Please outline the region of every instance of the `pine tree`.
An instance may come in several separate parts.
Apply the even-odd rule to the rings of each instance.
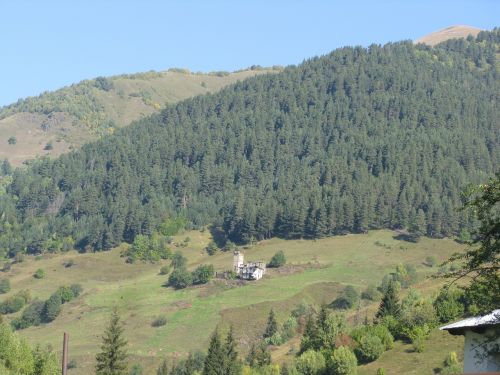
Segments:
[[[233,331],[233,327],[231,326],[226,338],[225,347],[226,361],[225,370],[225,374],[230,375],[238,375],[240,372],[240,364],[238,360],[238,353],[236,349],[236,343],[234,339]]]
[[[277,323],[273,309],[271,309],[268,317],[266,329],[263,335],[264,338],[269,338],[273,336],[278,330],[278,323]]]
[[[116,309],[114,309],[111,316],[110,322],[104,333],[101,348],[101,352],[96,355],[96,359],[97,363],[96,368],[96,375],[125,375],[127,367],[127,353],[125,347],[128,343],[123,337],[124,330]]]
[[[385,316],[389,316],[398,317],[400,313],[400,305],[398,296],[394,281],[391,281],[389,284],[380,304],[378,311],[376,315],[377,318],[382,318]]]
[[[157,371],[157,375],[168,375],[168,366],[167,361],[168,360],[164,359],[161,365],[158,367]]]
[[[203,375],[225,375],[226,354],[223,346],[220,339],[217,329],[213,334],[211,338],[206,359],[205,359],[203,371]]]

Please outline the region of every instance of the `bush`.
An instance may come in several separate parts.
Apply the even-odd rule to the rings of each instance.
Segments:
[[[66,261],[63,264],[65,268],[70,268],[75,265],[75,264],[74,260],[70,259]]]
[[[180,289],[185,288],[188,286],[192,285],[193,281],[191,273],[189,273],[186,269],[182,268],[177,268],[170,274],[167,285],[175,288],[176,289]]]
[[[61,299],[61,304],[63,304],[68,302],[75,298],[75,296],[72,289],[71,288],[67,286],[62,286],[64,287],[57,288],[59,289],[55,292],[58,293]]]
[[[436,257],[432,256],[427,256],[425,260],[425,265],[429,267],[433,267],[437,264],[437,260]]]
[[[72,284],[70,287],[71,290],[74,296],[74,298],[76,298],[82,293],[83,289],[81,285],[79,284]]]
[[[351,331],[351,335],[354,340],[359,344],[364,336],[374,336],[378,337],[384,346],[384,350],[391,350],[394,346],[394,337],[386,326],[382,324],[378,324],[374,325],[364,325],[356,328]]]
[[[368,363],[374,361],[380,357],[385,350],[385,346],[380,339],[380,338],[374,335],[366,335],[361,338],[358,346],[355,350],[356,356],[360,363]]]
[[[214,274],[214,269],[213,265],[200,265],[193,271],[192,276],[192,280],[193,284],[205,284],[207,283],[213,278]]]
[[[15,313],[19,311],[24,307],[26,302],[24,298],[20,296],[14,296],[9,298],[8,298],[0,304],[0,314],[10,314]]]
[[[363,299],[371,301],[376,301],[381,299],[381,294],[374,285],[370,285],[362,292],[361,297]]]
[[[165,265],[160,268],[160,275],[168,275],[170,272],[170,267],[169,265]]]
[[[433,304],[439,322],[444,323],[454,320],[463,316],[465,310],[464,303],[464,295],[463,291],[455,288],[449,289],[442,289],[439,294],[434,301]]]
[[[71,359],[68,363],[67,367],[68,369],[72,369],[77,368],[77,361],[75,359]]]
[[[332,302],[331,306],[338,309],[350,309],[354,307],[359,301],[359,295],[352,285],[347,285],[343,290],[339,296]]]
[[[50,142],[47,142],[44,148],[44,150],[51,150],[53,149],[53,145],[52,141],[48,141]]]
[[[186,266],[187,262],[187,258],[184,257],[180,251],[176,251],[173,255],[171,264],[174,269],[184,268]]]
[[[445,375],[454,374],[461,374],[463,371],[462,367],[459,363],[458,361],[456,352],[450,352],[448,356],[445,359],[443,363],[443,367],[441,370],[440,374],[447,374]]]
[[[357,361],[356,357],[352,351],[346,347],[342,346],[335,350],[329,360],[329,365],[328,365],[330,373],[340,375],[353,375],[357,374]]]
[[[160,327],[166,325],[167,321],[166,317],[162,315],[163,316],[159,316],[154,319],[151,324],[152,327]]]
[[[295,366],[299,373],[305,375],[311,375],[322,374],[326,367],[325,359],[322,354],[311,349],[305,352],[299,357],[295,360]]]
[[[276,252],[267,266],[273,268],[277,268],[282,266],[286,264],[286,258],[284,253],[281,249],[280,251]]]
[[[11,324],[17,330],[27,328],[31,326],[37,326],[42,323],[42,319],[43,311],[45,306],[45,302],[37,300],[35,300],[25,309],[20,317],[13,320]]]
[[[60,314],[62,302],[60,294],[57,292],[52,294],[49,298],[45,303],[42,314],[42,320],[45,324],[51,322]]]
[[[11,145],[15,145],[17,142],[17,138],[13,136],[12,136],[8,138],[8,144]]]
[[[45,271],[43,269],[39,268],[40,269],[37,269],[33,276],[34,278],[39,279],[43,279],[45,276]]]
[[[0,294],[4,294],[10,291],[11,287],[10,285],[10,281],[7,279],[0,279]]]
[[[211,241],[206,248],[207,253],[211,256],[215,254],[220,250],[214,241]]]

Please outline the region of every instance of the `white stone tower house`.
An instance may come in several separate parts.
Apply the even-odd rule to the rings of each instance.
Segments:
[[[239,251],[234,251],[233,256],[233,271],[238,274],[239,274],[240,269],[244,264],[244,255]]]

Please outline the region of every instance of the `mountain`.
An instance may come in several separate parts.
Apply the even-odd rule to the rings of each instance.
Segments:
[[[466,38],[470,35],[476,37],[479,33],[482,30],[471,26],[463,25],[455,25],[437,31],[424,36],[416,40],[415,43],[421,43],[426,44],[432,46],[450,39],[462,38]]]
[[[16,170],[8,179],[7,193],[0,196],[0,248],[12,255],[21,252],[57,251],[72,246],[88,250],[108,249],[124,241],[130,242],[139,234],[150,234],[168,227],[171,220],[180,217],[193,229],[212,224],[224,237],[239,244],[276,236],[287,238],[314,238],[378,228],[408,229],[414,238],[424,234],[434,237],[453,236],[471,228],[471,217],[456,210],[461,204],[461,192],[468,183],[480,183],[497,170],[500,158],[500,85],[496,51],[500,45],[500,29],[482,33],[475,38],[449,40],[434,47],[406,42],[338,49],[325,56],[312,58],[297,66],[288,67],[278,74],[259,75],[229,86],[214,94],[198,96],[167,107],[161,111],[54,160],[40,159],[25,170]]]
[[[27,160],[40,156],[47,155],[54,157],[96,139],[138,119],[159,111],[165,104],[172,103],[197,95],[216,91],[229,84],[260,74],[279,71],[279,67],[265,69],[254,65],[251,69],[234,72],[192,73],[185,69],[172,69],[161,72],[154,71],[110,77],[100,77],[75,84],[53,92],[47,92],[35,97],[21,99],[16,103],[0,108],[0,160],[7,159],[16,166]],[[8,140],[14,136],[16,143],[8,145]]]

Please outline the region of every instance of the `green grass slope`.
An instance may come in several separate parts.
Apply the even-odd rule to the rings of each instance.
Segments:
[[[433,255],[441,262],[453,253],[461,250],[461,246],[449,239],[436,240],[424,238],[416,244],[395,240],[395,232],[383,230],[356,235],[339,236],[315,241],[274,239],[262,242],[244,250],[246,259],[268,261],[277,250],[284,250],[289,264],[282,269],[272,270],[260,281],[245,283],[214,281],[207,285],[177,291],[161,286],[168,277],[159,275],[160,264],[126,264],[119,248],[104,253],[48,255],[39,260],[30,257],[22,263],[14,265],[8,273],[2,275],[10,278],[13,288],[3,299],[22,289],[29,289],[34,297],[46,298],[61,285],[81,283],[85,291],[80,297],[63,306],[62,314],[52,323],[19,331],[32,343],[51,344],[54,348],[59,349],[63,331],[70,333],[70,357],[77,361],[77,368],[70,370],[72,374],[88,374],[94,366],[94,358],[100,344],[100,336],[108,320],[112,307],[117,306],[125,322],[125,334],[129,342],[128,348],[133,362],[142,362],[148,374],[152,372],[164,356],[184,355],[187,351],[206,348],[210,334],[218,324],[224,329],[230,324],[234,324],[240,352],[246,353],[250,345],[262,332],[269,309],[273,307],[281,321],[302,301],[317,304],[332,301],[344,284],[351,284],[360,290],[370,283],[376,284],[399,263],[412,263],[418,268],[420,280],[416,287],[424,294],[434,293],[440,281],[425,278],[436,270],[422,265],[426,256]],[[417,361],[422,364],[421,370],[417,368],[414,373],[428,373],[427,369],[436,367],[450,350],[460,350],[458,339],[446,345],[428,345],[430,349],[422,354],[408,353],[404,345],[397,346],[395,355],[387,353],[375,363],[361,369],[362,373],[373,373],[372,366],[398,369],[398,363]],[[187,248],[180,248],[189,260],[189,270],[204,262],[214,264],[216,270],[230,269],[232,265],[232,254],[223,252],[210,257],[203,250],[210,240],[209,232],[189,232],[175,238],[179,243],[188,235],[191,239]],[[281,347],[273,349],[273,357],[278,363],[292,360],[291,347],[299,348],[296,339]],[[159,328],[151,328],[151,321],[159,315],[166,315],[167,324]],[[363,305],[359,314],[363,320],[365,314],[372,315],[377,305]],[[32,275],[39,268],[45,269],[46,277],[38,281]],[[71,258],[75,265],[66,269],[63,263]]]
[[[267,69],[258,67],[236,72],[192,73],[187,70],[176,69],[160,72],[150,72],[117,76],[101,79],[87,80],[53,92],[46,92],[37,97],[22,99],[15,103],[0,108],[0,160],[7,159],[17,167],[24,161],[45,155],[56,156],[82,145],[142,117],[147,116],[157,111],[166,104],[174,103],[193,96],[217,91],[227,85],[255,75],[279,71],[279,67]],[[11,136],[17,139],[16,145],[9,145],[8,140]],[[54,147],[50,150],[44,149],[50,141]]]

